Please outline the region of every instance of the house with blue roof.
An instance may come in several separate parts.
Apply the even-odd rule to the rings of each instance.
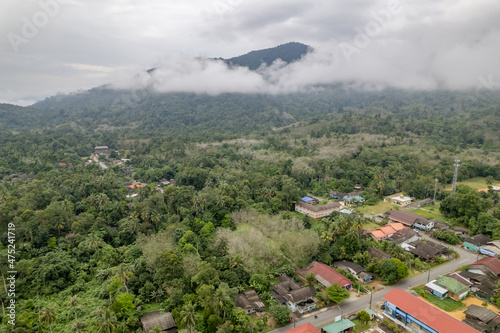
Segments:
[[[359,196],[352,196],[354,197],[350,197],[344,198],[344,204],[345,206],[349,206],[362,204],[366,201],[365,200],[363,197]]]

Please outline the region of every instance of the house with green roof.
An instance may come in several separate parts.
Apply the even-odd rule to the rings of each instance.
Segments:
[[[469,291],[469,287],[454,279],[446,276],[441,276],[436,279],[434,283],[448,290],[448,296],[456,301],[458,301],[466,297]]]
[[[356,325],[351,321],[347,319],[343,319],[323,327],[322,326],[321,331],[323,333],[341,333],[347,331]]]

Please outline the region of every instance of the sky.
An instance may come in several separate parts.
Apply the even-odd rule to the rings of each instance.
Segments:
[[[319,85],[346,81],[375,89],[386,87],[423,90],[442,89],[500,89],[500,0],[303,0],[161,0],[0,0],[0,103],[27,105],[50,96],[75,92],[109,83],[118,88],[146,87],[164,92],[181,91],[214,94],[226,92],[245,93],[279,93],[299,91]],[[288,66],[279,62],[252,72],[244,68],[231,70],[222,63],[208,59],[218,57],[229,58],[254,50],[272,47],[292,41],[300,42],[311,46],[315,49],[300,61]],[[143,72],[151,67],[159,68],[152,77]]]

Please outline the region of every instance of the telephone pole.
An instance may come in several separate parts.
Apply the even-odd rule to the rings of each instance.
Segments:
[[[436,195],[438,182],[438,178],[436,178],[435,181],[435,187],[434,191],[433,204],[436,204]]]
[[[457,181],[458,175],[458,169],[460,160],[456,159],[455,162],[455,167],[453,180],[452,187],[452,193],[450,194],[454,195],[456,192]]]

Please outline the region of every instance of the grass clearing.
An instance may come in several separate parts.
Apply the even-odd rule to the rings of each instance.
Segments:
[[[357,210],[364,214],[371,215],[373,211],[373,215],[384,213],[389,210],[393,209],[397,206],[391,204],[387,202],[380,202],[376,205],[372,206],[366,205],[362,207],[357,207],[356,210]]]
[[[442,215],[442,214],[429,211],[425,208],[423,209],[418,209],[410,210],[410,212],[432,219],[436,219],[447,222],[448,220],[447,218]]]
[[[362,322],[357,319],[352,319],[354,320],[350,320],[357,326],[354,327],[352,332],[360,333],[361,332],[365,331],[375,324],[373,321],[369,321],[367,324],[363,324]]]
[[[485,177],[476,177],[466,180],[457,182],[457,185],[466,185],[470,187],[479,191],[480,190],[487,191],[488,189],[488,184],[487,186]],[[446,187],[446,190],[451,190],[452,188],[452,184],[448,184]],[[493,185],[497,185],[498,187],[497,181],[495,181]]]
[[[466,305],[461,301],[455,301],[447,297],[442,300],[435,296],[427,292],[424,285],[419,286],[411,289],[416,291],[424,300],[433,305],[447,312],[455,311],[457,310],[466,308]]]

